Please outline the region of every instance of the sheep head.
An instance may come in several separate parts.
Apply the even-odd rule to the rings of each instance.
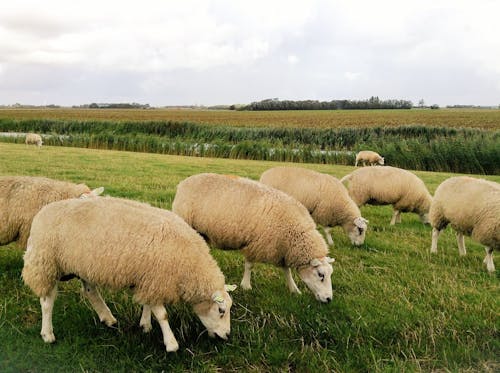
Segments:
[[[237,285],[225,285],[224,289],[215,291],[212,295],[210,300],[208,300],[198,303],[193,306],[194,311],[198,316],[203,324],[206,328],[210,337],[215,337],[216,335],[225,340],[230,336],[230,309],[232,305],[232,300],[228,292],[235,290]]]
[[[298,270],[300,278],[301,278],[319,301],[326,303],[330,302],[332,298],[332,290],[331,277],[333,270],[331,263],[336,259],[326,257],[321,258],[316,258],[311,260],[309,264],[301,267]]]
[[[364,243],[367,227],[368,220],[362,217],[357,217],[351,222],[347,222],[344,227],[346,233],[350,239],[352,244],[358,246]]]

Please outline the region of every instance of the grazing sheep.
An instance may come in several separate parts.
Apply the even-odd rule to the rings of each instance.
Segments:
[[[29,133],[26,135],[25,144],[30,145],[36,145],[39,147],[41,147],[43,142],[41,136],[37,134],[33,133]]]
[[[370,166],[377,165],[384,165],[384,157],[381,156],[377,153],[373,151],[364,150],[357,153],[355,163],[356,168],[358,164],[358,162],[362,162],[364,167],[365,166],[367,162]]]
[[[136,302],[145,305],[140,325],[148,332],[151,328],[150,315],[151,311],[159,322],[167,351],[177,351],[178,344],[169,326],[164,303],[189,302],[211,336],[217,335],[226,340],[230,332],[230,310],[232,301],[225,288],[223,275],[203,239],[179,217],[168,211],[152,207],[146,204],[109,197],[74,199],[56,202],[45,207],[34,217],[22,274],[25,282],[40,299],[42,310],[42,339],[50,343],[55,341],[52,324],[52,311],[57,292],[57,281],[78,277],[83,282],[83,291],[102,321],[109,326],[114,325],[116,321],[95,286],[106,287],[115,290],[131,288]]]
[[[103,188],[99,188],[91,191],[86,185],[54,180],[42,177],[16,176],[5,176],[0,178],[0,245],[4,245],[9,243],[15,241],[24,249],[28,238],[32,220],[42,207],[52,202],[72,198],[77,198],[83,196],[95,196],[102,193]]]
[[[290,268],[298,268],[299,275],[319,301],[326,302],[331,301],[332,295],[331,276],[333,259],[326,257],[328,249],[315,224],[305,207],[285,193],[257,182],[245,178],[205,173],[189,177],[180,183],[171,209],[179,215],[196,230],[207,238],[210,243],[222,249],[241,250],[245,258],[245,269],[241,285],[243,289],[251,289],[251,271],[254,262],[270,263],[283,268],[289,290],[293,293],[300,293],[292,277]]]
[[[430,222],[433,228],[431,252],[436,254],[438,238],[442,231],[449,223],[456,232],[457,241],[460,255],[466,255],[466,250],[464,240],[464,235],[468,235],[485,246],[486,254],[484,261],[489,272],[495,271],[492,254],[494,250],[500,250],[500,184],[494,182],[462,176],[449,178],[440,184],[436,190],[429,214]]]
[[[284,192],[301,202],[308,210],[316,223],[321,224],[326,235],[328,244],[333,245],[330,229],[340,224],[354,245],[360,245],[364,242],[368,221],[362,217],[359,208],[350,197],[344,185],[335,177],[310,170],[296,167],[275,167],[266,171],[261,175],[260,182]]]
[[[418,214],[422,223],[428,224],[428,214],[432,198],[423,181],[414,174],[408,171],[398,168],[387,166],[373,166],[375,167],[360,168],[342,178],[341,182],[349,181],[347,188],[351,197],[357,205],[361,207],[365,204],[380,205],[385,205],[389,204],[393,205],[394,211],[390,224],[401,223],[401,212],[413,212]]]

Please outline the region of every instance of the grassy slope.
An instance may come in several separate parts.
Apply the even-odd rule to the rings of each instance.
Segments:
[[[500,369],[499,317],[500,289],[497,275],[488,275],[482,266],[484,251],[480,245],[466,238],[467,257],[459,257],[454,236],[449,229],[441,237],[439,254],[429,255],[430,228],[421,225],[416,216],[405,214],[401,226],[389,227],[390,207],[369,207],[361,209],[370,222],[366,245],[353,249],[340,229],[334,231],[335,246],[330,253],[337,259],[333,276],[334,301],[327,305],[319,304],[297,278],[303,296],[288,295],[281,271],[270,266],[257,265],[253,280],[254,290],[245,293],[239,288],[234,294],[235,305],[232,311],[232,339],[226,344],[209,339],[189,307],[182,305],[171,307],[171,325],[181,345],[179,353],[167,355],[161,341],[161,333],[156,323],[151,335],[143,335],[138,325],[140,310],[131,300],[129,293],[105,294],[105,298],[120,323],[117,329],[109,329],[99,323],[98,318],[80,295],[77,280],[62,284],[53,315],[57,344],[45,345],[39,335],[41,319],[39,302],[21,280],[22,252],[13,244],[0,248],[0,371],[95,371],[226,370],[282,370],[317,371],[321,370],[354,371],[465,369],[492,371]],[[40,175],[77,182],[86,182],[90,187],[105,186],[107,194],[141,200],[165,208],[170,208],[177,182],[190,175],[201,172],[233,173],[257,179],[262,171],[278,163],[179,157],[149,154],[46,147],[39,149],[0,142],[0,174]],[[240,283],[244,259],[238,252],[212,251],[230,283]],[[432,192],[449,174],[418,172]],[[341,177],[353,167],[317,165],[300,165]],[[499,182],[500,176],[487,178]]]

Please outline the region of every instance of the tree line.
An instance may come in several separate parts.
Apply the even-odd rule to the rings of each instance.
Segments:
[[[366,100],[335,100],[329,101],[307,100],[280,100],[276,98],[265,99],[242,107],[238,110],[247,110],[251,111],[266,110],[337,110],[390,109],[411,109],[413,106],[413,102],[406,100],[399,100],[395,99],[383,100],[376,96],[373,96]]]

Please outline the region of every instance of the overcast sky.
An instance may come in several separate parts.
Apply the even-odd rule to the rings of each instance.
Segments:
[[[94,102],[140,102],[155,106],[172,105],[203,105],[247,103],[267,98],[332,100],[337,99],[364,99],[374,96],[411,100],[416,104],[422,97],[426,104],[455,104],[500,105],[500,1],[496,0],[345,1],[325,0],[248,0],[208,1],[198,0],[126,1],[10,0],[0,4],[0,104],[45,104],[76,105]]]

